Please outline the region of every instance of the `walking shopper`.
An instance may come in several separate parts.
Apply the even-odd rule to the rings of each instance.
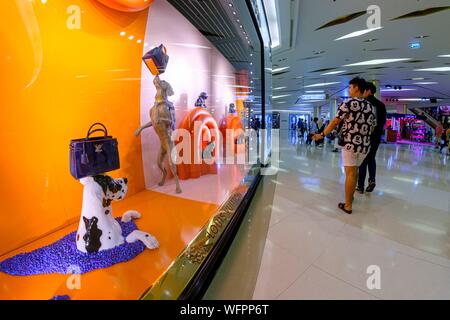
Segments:
[[[381,140],[386,122],[387,113],[385,104],[378,100],[374,95],[377,91],[376,86],[372,83],[369,82],[364,95],[365,99],[375,108],[376,120],[376,126],[371,136],[371,146],[368,154],[359,168],[358,179],[358,183],[356,191],[362,194],[364,193],[365,180],[368,168],[369,174],[368,186],[365,192],[373,192],[376,186],[376,156]]]
[[[441,122],[439,122],[436,127],[435,130],[436,144],[435,148],[438,149],[440,145],[441,141],[441,139],[443,132],[443,126]]]
[[[313,140],[313,136],[317,134],[318,132],[318,118],[316,117],[311,123],[307,140],[307,144],[309,145],[311,144]]]
[[[343,103],[339,108],[336,117],[322,133],[314,136],[315,141],[321,140],[343,121],[342,134],[342,158],[346,176],[345,187],[345,203],[339,203],[338,208],[350,215],[353,211],[352,204],[357,181],[357,170],[366,156],[370,148],[371,139],[371,135],[376,125],[376,118],[375,111],[372,105],[363,97],[366,89],[366,83],[364,79],[358,78],[354,78],[350,83],[349,92],[351,98]]]

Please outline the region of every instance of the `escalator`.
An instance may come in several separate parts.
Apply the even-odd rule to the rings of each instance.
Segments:
[[[434,130],[435,130],[439,122],[438,120],[437,120],[430,114],[425,110],[420,108],[410,108],[409,110],[415,114],[418,118],[419,119],[424,121]]]

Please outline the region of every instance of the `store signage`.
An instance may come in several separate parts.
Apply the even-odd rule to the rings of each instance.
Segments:
[[[420,42],[414,42],[410,43],[410,48],[413,49],[420,49],[421,47],[421,46]]]
[[[301,95],[301,97],[300,97],[303,101],[320,100],[325,100],[327,99],[327,95],[325,94],[304,94],[306,95]]]

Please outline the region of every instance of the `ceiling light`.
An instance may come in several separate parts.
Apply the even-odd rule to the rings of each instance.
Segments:
[[[357,37],[374,31],[382,29],[384,27],[376,27],[378,28],[373,28],[356,31],[346,35],[336,39],[334,40],[337,41],[345,39]]]
[[[341,70],[343,71],[333,71],[321,74],[322,76],[331,75],[335,75],[347,72],[346,70]]]
[[[358,66],[378,65],[383,64],[397,62],[406,61],[411,60],[411,58],[401,58],[397,59],[378,59],[366,61],[361,62],[352,64],[344,65],[345,67]]]
[[[422,71],[439,72],[446,72],[450,71],[450,67],[438,67],[434,68],[430,68],[420,69],[416,69],[413,71]]]
[[[400,89],[396,88],[398,89],[383,89],[380,91],[385,92],[390,92],[405,91],[414,91],[417,89],[410,88],[404,89]]]
[[[281,68],[274,69],[273,68],[272,73],[277,73],[288,69],[291,67],[283,67]]]
[[[399,101],[424,101],[424,99],[420,98],[404,98],[400,99],[396,99]]]
[[[304,86],[304,88],[320,87],[334,85],[334,84],[338,84],[341,82],[331,82],[327,83],[321,83],[315,84]]]
[[[425,78],[413,78],[410,80],[417,81],[425,80]]]
[[[277,99],[290,96],[292,95],[290,94],[286,95],[273,96],[272,99]]]
[[[307,93],[324,93],[324,90],[313,90],[311,91],[304,91]]]
[[[271,46],[272,48],[276,48],[280,46],[281,45],[280,38],[280,31],[277,13],[277,7],[275,1],[271,0],[264,0],[264,6],[266,11],[268,26],[269,24],[269,29],[271,40]]]
[[[282,90],[288,88],[286,87],[280,87],[272,89],[275,91],[276,90]]]
[[[446,58],[450,58],[450,54],[445,54],[447,55],[439,55],[438,57]]]
[[[417,82],[413,84],[417,85],[429,85],[438,84],[438,82]]]

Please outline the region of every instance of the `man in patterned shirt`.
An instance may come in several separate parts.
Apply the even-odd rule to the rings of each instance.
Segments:
[[[376,117],[374,107],[366,100],[363,97],[367,85],[365,80],[360,78],[355,78],[350,81],[349,92],[351,98],[343,103],[338,110],[336,117],[322,133],[314,136],[315,141],[321,140],[343,121],[342,131],[339,144],[342,146],[342,158],[346,173],[345,194],[346,199],[345,203],[339,203],[338,208],[351,215],[352,211],[353,196],[355,192],[357,180],[357,172],[358,168],[362,163],[370,149],[371,141],[370,137],[376,125]]]

